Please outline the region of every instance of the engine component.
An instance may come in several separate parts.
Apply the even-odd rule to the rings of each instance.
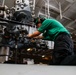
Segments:
[[[0,18],[1,16],[3,19],[4,15],[5,14],[0,14]]]
[[[5,11],[5,7],[0,6],[0,10]]]
[[[46,51],[48,48],[46,42],[43,42],[38,39],[35,39],[26,37],[26,36],[29,32],[28,33],[29,29],[28,27],[28,32],[26,28],[26,27],[25,28],[24,30],[23,27],[24,29],[23,24],[24,26],[30,26],[31,26],[30,22],[32,22],[32,18],[31,13],[30,11],[22,10],[19,11],[15,11],[14,14],[11,14],[13,15],[9,18],[6,17],[6,19],[2,18],[0,18],[0,21],[3,23],[0,23],[3,27],[3,24],[5,26],[7,26],[3,28],[4,32],[3,30],[3,34],[2,34],[0,43],[7,47],[8,46],[10,50],[10,52],[11,52],[9,57],[15,61],[17,62],[17,59],[21,61],[18,61],[21,63],[24,56],[30,58],[37,57],[38,56],[41,60],[43,53],[40,53]],[[22,59],[20,59],[21,57],[22,55]],[[19,27],[17,26],[20,25]],[[32,56],[34,57],[31,57]]]

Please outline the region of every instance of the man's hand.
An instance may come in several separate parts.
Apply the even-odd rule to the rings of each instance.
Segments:
[[[45,37],[42,36],[38,36],[33,38],[39,39],[43,39]]]

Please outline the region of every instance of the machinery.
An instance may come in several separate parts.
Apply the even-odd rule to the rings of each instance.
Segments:
[[[5,19],[2,15],[0,18],[0,23],[1,27],[0,34],[0,47],[2,48],[3,46],[5,50],[4,51],[5,53],[6,48],[8,48],[6,54],[3,54],[3,56],[8,57],[7,60],[4,60],[3,63],[10,63],[23,64],[24,57],[26,59],[30,58],[28,59],[34,59],[35,63],[41,62],[45,61],[45,64],[46,63],[51,60],[52,56],[50,55],[52,52],[52,51],[48,49],[47,42],[43,41],[45,40],[38,39],[28,38],[26,37],[29,32],[29,27],[33,27],[32,24],[33,19],[30,11],[24,10],[24,8],[28,5],[26,4],[25,4],[23,0],[22,1],[22,3],[19,3],[19,1],[16,2],[16,8],[17,7],[19,6],[20,10],[18,8],[14,9],[16,10],[12,9],[10,9],[9,12],[10,12],[9,14],[7,10]],[[14,10],[14,12],[13,14],[12,10]],[[23,7],[20,8],[20,6],[21,6]],[[1,9],[2,11],[4,10],[2,9]],[[0,56],[2,55],[1,53]],[[28,26],[28,30],[27,28]],[[48,60],[46,61],[44,60]],[[3,49],[0,49],[1,50]]]

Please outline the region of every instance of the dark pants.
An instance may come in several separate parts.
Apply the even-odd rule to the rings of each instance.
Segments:
[[[60,65],[71,65],[76,66],[76,55],[71,55],[69,56],[68,56],[62,61]]]
[[[69,34],[65,33],[59,33],[59,34],[56,38],[54,42],[54,46],[53,57],[53,64],[57,65],[61,63],[67,56],[72,55],[74,54],[73,49],[73,42]]]

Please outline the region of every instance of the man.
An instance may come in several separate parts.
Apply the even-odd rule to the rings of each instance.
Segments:
[[[27,36],[33,38],[34,37],[46,40],[54,41],[54,45],[53,56],[52,54],[53,58],[53,64],[57,65],[61,63],[67,56],[75,54],[73,52],[73,43],[69,32],[61,23],[54,19],[50,19],[36,18],[35,21],[35,23],[38,28],[39,29],[32,34],[30,34]],[[44,34],[42,36],[38,36],[42,33]]]

